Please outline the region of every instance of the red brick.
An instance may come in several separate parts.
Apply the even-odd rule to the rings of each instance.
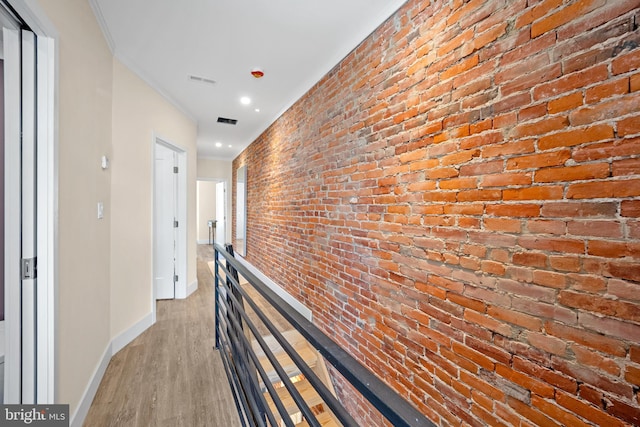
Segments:
[[[614,300],[594,295],[584,294],[576,292],[564,290],[559,293],[558,302],[566,306],[584,310],[593,313],[597,313],[622,319],[626,319],[637,322],[640,317],[640,305],[627,302]]]
[[[523,156],[510,159],[507,162],[507,170],[522,169],[530,169],[548,167],[563,165],[570,157],[570,153],[569,150],[561,150],[553,152]]]
[[[248,203],[248,261],[279,280],[283,287],[313,311],[315,322],[336,340],[438,424],[447,425],[572,425],[587,422],[599,425],[633,424],[634,410],[640,408],[636,385],[640,363],[638,307],[640,232],[640,181],[639,177],[640,127],[637,122],[640,93],[636,24],[640,17],[635,0],[548,0],[417,2],[408,2],[285,113],[234,161],[233,167],[248,163],[251,174]],[[337,379],[336,388],[362,425],[383,425],[370,406]]]
[[[613,74],[616,75],[636,70],[640,68],[640,52],[636,49],[628,53],[621,55],[614,59],[611,66]]]
[[[566,128],[569,124],[568,118],[563,116],[555,116],[532,123],[521,124],[514,129],[513,136],[519,138],[530,136],[541,135]]]
[[[538,86],[533,91],[533,99],[536,101],[542,100],[574,91],[598,82],[604,82],[608,77],[608,70],[606,65],[602,64],[581,71],[566,75],[563,77]]]
[[[521,265],[535,267],[546,267],[547,261],[547,255],[542,253],[526,252],[521,252],[517,253],[514,253],[512,259],[513,263],[517,265]]]
[[[566,343],[562,340],[545,334],[529,332],[527,335],[527,339],[532,346],[541,350],[549,353],[564,356],[566,352],[567,348]]]
[[[591,366],[595,368],[606,372],[614,376],[619,376],[621,371],[619,364],[614,359],[600,355],[599,353],[578,345],[573,344],[571,349],[575,356],[578,363],[585,365]]]
[[[573,256],[550,256],[549,259],[550,265],[553,269],[563,271],[577,272],[580,271],[581,265],[580,258]]]
[[[522,227],[521,222],[518,220],[498,218],[486,218],[484,221],[484,227],[488,230],[509,233],[519,233]]]
[[[488,329],[495,332],[505,336],[510,336],[512,333],[512,327],[503,322],[494,319],[490,317],[485,314],[475,311],[471,310],[465,310],[464,315],[465,320],[474,324],[479,325]]]
[[[607,241],[599,240],[590,240],[588,243],[588,254],[608,258],[620,258],[630,256],[632,257],[640,253],[640,243]]]
[[[486,208],[486,213],[489,215],[501,216],[516,217],[536,217],[540,215],[540,210],[541,206],[537,204],[488,204]]]
[[[508,405],[516,412],[528,420],[532,421],[533,425],[539,426],[558,427],[564,425],[554,421],[550,418],[540,412],[529,404],[526,404],[514,398],[510,397],[507,400]]]
[[[586,103],[590,104],[599,102],[604,99],[612,97],[612,96],[621,95],[629,92],[629,78],[623,78],[617,80],[607,81],[594,87],[590,88],[585,91],[585,99]]]
[[[630,77],[630,91],[633,92],[640,90],[640,74],[635,74]]]
[[[562,406],[573,412],[594,423],[601,426],[620,427],[624,426],[623,422],[607,414],[598,408],[583,401],[574,396],[558,390],[555,397],[556,401]]]
[[[590,367],[582,365],[560,358],[553,358],[551,367],[569,376],[603,391],[625,397],[630,398],[633,393],[632,386],[620,381],[613,380],[607,375]]]
[[[606,198],[631,197],[640,195],[640,180],[620,180],[616,181],[595,181],[591,182],[574,184],[570,185],[567,191],[566,197],[573,199]]]
[[[560,389],[574,394],[577,390],[577,384],[574,378],[569,377],[562,373],[542,366],[532,361],[526,360],[521,357],[514,357],[513,364],[513,369],[524,373],[536,378]]]
[[[632,217],[636,218],[640,217],[640,201],[636,200],[634,201],[630,200],[626,200],[621,203],[621,216],[628,217]]]
[[[609,272],[615,277],[626,279],[637,282],[640,282],[640,264],[629,263],[621,262],[611,262],[609,265]]]
[[[578,218],[601,217],[611,217],[616,215],[618,207],[616,203],[607,201],[601,202],[559,202],[545,203],[542,207],[541,213],[543,217],[558,218]]]
[[[494,362],[490,359],[481,353],[457,342],[452,342],[452,350],[457,354],[467,359],[481,367],[491,371],[494,369]]]
[[[572,156],[575,161],[580,162],[602,159],[613,157],[633,156],[638,151],[638,147],[640,147],[640,138],[627,138],[629,139],[615,140],[608,142],[587,145],[586,147],[574,149]]]
[[[535,270],[533,273],[533,277],[532,279],[533,283],[538,284],[542,286],[549,287],[557,289],[564,289],[567,285],[566,275],[562,273],[558,273],[549,271],[539,270]]]
[[[479,59],[478,55],[474,55],[452,66],[440,74],[441,81],[446,80],[460,74],[465,71],[470,69],[478,65]]]
[[[522,327],[529,330],[536,331],[541,330],[542,324],[541,320],[529,315],[494,306],[489,306],[486,313],[496,319],[505,321]]]
[[[554,396],[554,388],[545,383],[540,381],[536,378],[514,370],[504,365],[498,364],[496,366],[496,373],[501,376],[531,391],[537,395],[544,397],[551,398]]]
[[[503,191],[503,196],[504,200],[544,200],[561,199],[563,195],[563,188],[560,186],[538,186],[534,187],[530,187],[519,189],[508,189]]]
[[[474,33],[473,29],[467,29],[455,37],[439,46],[437,50],[437,55],[441,57],[454,50],[473,39]]]
[[[569,234],[576,236],[589,236],[613,238],[623,238],[623,233],[622,224],[618,221],[589,220],[583,221],[574,220],[572,221],[568,221],[567,225],[568,225],[567,229]]]
[[[548,14],[550,11],[557,8],[563,4],[563,0],[543,0],[528,10],[517,18],[516,23],[516,27],[519,28],[532,23],[532,22],[541,18]]]
[[[516,154],[523,154],[535,152],[534,140],[522,140],[524,141],[510,142],[502,144],[483,147],[482,152],[482,158],[489,158],[501,156],[508,156]]]
[[[459,173],[460,176],[465,176],[484,175],[498,172],[502,172],[504,163],[502,160],[488,161],[485,160],[479,163],[471,164],[464,165],[460,166]]]
[[[483,176],[480,183],[480,187],[496,187],[519,186],[523,186],[531,184],[532,180],[530,173],[499,173],[501,174],[487,175]]]
[[[581,129],[574,129],[567,131],[557,133],[540,138],[538,146],[541,150],[547,150],[562,147],[568,147],[593,142],[612,139],[614,135],[614,129],[609,125],[605,124],[601,124]]]
[[[575,110],[570,113],[569,118],[571,125],[576,126],[585,125],[601,121],[609,120],[613,120],[626,115],[637,112],[637,106],[640,101],[637,92],[619,99],[608,100],[592,106],[585,107]]]
[[[609,177],[609,163],[600,163],[598,164],[592,164],[567,167],[549,168],[540,170],[535,173],[534,182],[540,182],[544,183],[562,181],[574,181],[595,179]]]
[[[605,0],[579,0],[538,21],[533,23],[531,29],[531,37],[537,37],[544,33],[552,30],[572,20],[575,16],[579,16],[602,5]]]
[[[532,398],[532,405],[540,409],[544,413],[550,416],[555,420],[560,421],[562,425],[569,425],[578,427],[582,426],[587,427],[591,425],[586,423],[574,415],[557,406],[555,403],[551,403],[535,395]]]
[[[567,228],[565,221],[549,220],[528,220],[526,226],[527,230],[531,233],[550,234],[562,235],[566,234]]]
[[[525,248],[557,252],[561,252],[583,254],[585,250],[585,245],[584,241],[575,239],[555,238],[550,238],[531,236],[523,236],[518,239],[518,244]]]
[[[634,406],[629,405],[629,404],[618,399],[612,399],[611,404],[607,406],[607,412],[633,425],[640,425],[640,408],[634,405]]]
[[[640,133],[640,116],[633,116],[635,117],[630,117],[622,120],[617,123],[618,135],[621,136],[626,136]]]
[[[582,105],[583,105],[583,93],[580,91],[578,91],[553,100],[548,102],[548,110],[549,114],[554,114],[570,110],[573,110]]]
[[[610,337],[614,337],[632,341],[640,334],[640,325],[630,322],[620,320],[616,318],[597,316],[591,314],[587,312],[582,312],[579,317],[579,324],[585,328],[604,334]],[[626,317],[636,316],[632,311],[630,315]]]

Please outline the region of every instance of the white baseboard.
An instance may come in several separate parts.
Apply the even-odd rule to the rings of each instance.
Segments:
[[[207,239],[203,239],[205,240],[197,240],[197,243],[198,245],[207,244],[207,245],[211,244],[209,240]]]
[[[132,341],[153,324],[152,313],[149,313],[144,317],[128,329],[121,333],[117,336],[112,339],[111,348],[112,346],[112,355],[114,355]]]
[[[307,319],[311,321],[312,319],[312,311],[304,305],[271,279],[247,261],[246,261],[244,257],[236,255],[236,259],[244,265],[257,277],[261,280],[273,291],[294,309]]]
[[[186,297],[188,297],[198,289],[198,281],[196,280],[189,285],[188,286],[186,292]]]
[[[82,427],[90,408],[96,393],[112,357],[115,354],[136,338],[154,323],[153,314],[149,313],[139,321],[123,332],[114,338],[112,340],[107,347],[98,365],[95,370],[75,412],[71,417],[70,423],[70,427]]]
[[[99,386],[110,361],[112,354],[112,343],[109,343],[103,354],[101,359],[92,376],[92,378],[84,392],[77,409],[70,417],[70,427],[82,427],[82,426],[87,415]]]

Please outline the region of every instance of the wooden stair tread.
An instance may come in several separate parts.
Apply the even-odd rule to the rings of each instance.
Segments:
[[[294,385],[306,403],[310,408],[323,403],[323,401],[311,384],[306,379],[295,383]],[[301,412],[288,390],[284,387],[280,387],[276,391],[285,408],[290,415],[295,415]],[[281,418],[268,392],[265,395],[272,411],[277,420]]]
[[[319,423],[324,427],[338,427],[339,425],[330,413],[325,411],[315,416]],[[300,423],[295,425],[302,427],[309,427],[308,423],[305,419]]]
[[[298,331],[294,330],[290,330],[282,333],[284,337],[292,346],[310,368],[314,368],[317,362],[317,354]],[[301,373],[297,365],[292,361],[287,353],[272,335],[263,337],[265,342],[272,352],[289,377],[293,377]],[[272,383],[280,382],[281,380],[261,347],[255,339],[252,343],[254,351]]]

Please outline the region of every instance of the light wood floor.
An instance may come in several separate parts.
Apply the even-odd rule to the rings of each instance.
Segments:
[[[207,426],[234,427],[240,424],[220,355],[214,350],[213,281],[207,262],[213,259],[213,252],[210,246],[198,245],[198,290],[185,300],[159,301],[157,307],[157,322],[112,358],[84,423],[84,427],[115,426],[177,426],[194,427]]]

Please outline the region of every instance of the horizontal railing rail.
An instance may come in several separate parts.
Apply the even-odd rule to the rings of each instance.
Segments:
[[[308,425],[317,427],[321,426],[313,410],[308,406],[263,338],[245,308],[245,302],[290,358],[340,423],[346,427],[359,425],[323,382],[307,364],[249,294],[240,284],[238,273],[328,362],[389,421],[395,426],[436,426],[419,411],[332,340],[311,322],[289,306],[286,302],[234,257],[232,247],[225,248],[215,243],[215,290],[216,348],[220,349],[227,374],[233,390],[237,407],[241,409],[241,422],[254,426],[280,425],[262,393],[263,387],[268,392],[284,425],[290,426],[294,425],[253,348],[249,334],[253,337],[276,372],[281,383],[286,388]]]

